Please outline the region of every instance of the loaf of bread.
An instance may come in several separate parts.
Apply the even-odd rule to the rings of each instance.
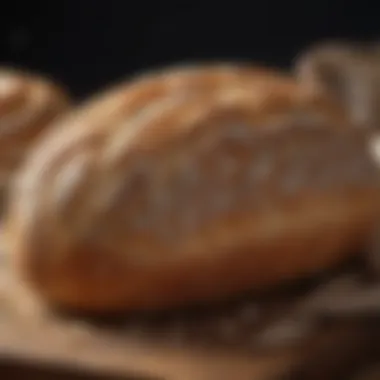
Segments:
[[[49,79],[40,76],[36,74],[32,74],[17,70],[6,68],[0,68],[0,189],[3,194],[6,189],[12,174],[24,158],[27,151],[37,136],[39,136],[56,117],[64,112],[69,108],[70,104],[69,98],[65,91]]]
[[[343,114],[323,97],[305,97],[299,85],[287,75],[239,65],[228,64],[185,68],[173,68],[141,77],[113,88],[89,101],[61,120],[34,147],[14,183],[5,225],[7,248],[19,277],[47,303],[90,312],[100,312],[165,308],[224,298],[251,289],[260,289],[293,278],[315,273],[340,262],[351,255],[364,241],[380,210],[380,179],[378,165],[368,151],[369,132],[348,127]]]
[[[295,64],[295,72],[303,86],[310,92],[322,92],[345,109],[354,124],[360,127],[380,127],[380,114],[379,110],[380,102],[380,50],[376,44],[362,44],[341,41],[343,42],[326,42],[311,47],[297,57]]]

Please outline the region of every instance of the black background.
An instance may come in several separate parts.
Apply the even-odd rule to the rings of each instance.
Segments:
[[[0,29],[0,63],[21,66],[51,75],[67,85],[77,97],[86,96],[108,84],[143,69],[179,62],[221,59],[246,59],[275,66],[289,66],[297,52],[316,41],[329,38],[351,38],[356,40],[377,39],[380,33],[380,15],[375,2],[353,1],[306,1],[301,2],[277,1],[189,1],[144,1],[112,0],[10,1],[2,2]]]

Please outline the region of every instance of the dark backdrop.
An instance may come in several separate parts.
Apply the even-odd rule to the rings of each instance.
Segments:
[[[291,2],[283,0],[208,1],[175,1],[139,0],[134,2],[127,0],[114,1],[110,0],[63,0],[59,1],[5,0],[1,11],[0,34],[0,63],[10,63],[50,74],[68,85],[77,97],[85,96],[111,82],[145,68],[159,66],[174,62],[215,59],[248,59],[271,65],[288,66],[297,52],[312,42],[327,38],[375,39],[380,31],[379,14],[374,3],[359,1],[313,1]]]

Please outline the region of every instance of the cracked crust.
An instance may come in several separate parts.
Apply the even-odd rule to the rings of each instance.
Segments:
[[[163,308],[227,297],[246,290],[270,286],[285,280],[310,274],[334,265],[351,255],[351,249],[361,245],[380,208],[378,167],[369,155],[367,133],[349,129],[339,111],[321,98],[305,97],[297,84],[288,76],[230,65],[165,71],[136,79],[93,99],[68,116],[35,147],[14,185],[7,221],[7,244],[19,274],[48,302],[66,307],[95,312]]]

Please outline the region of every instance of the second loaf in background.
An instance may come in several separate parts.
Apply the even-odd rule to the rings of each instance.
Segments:
[[[4,67],[0,69],[0,188],[1,194],[0,203],[5,203],[5,194],[13,174],[24,159],[30,147],[43,132],[47,130],[50,124],[59,116],[66,112],[71,107],[71,102],[66,90],[52,80],[42,75],[9,68]]]

